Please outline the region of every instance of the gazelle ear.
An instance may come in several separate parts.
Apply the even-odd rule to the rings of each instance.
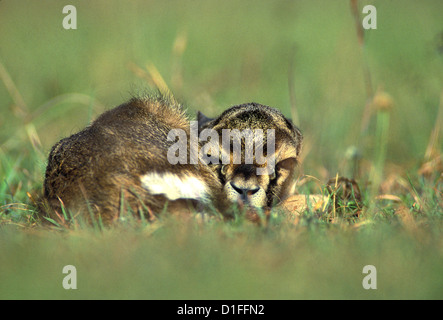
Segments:
[[[211,121],[215,119],[211,118],[210,118],[204,115],[202,112],[199,111],[197,112],[198,128],[199,133],[205,125]]]
[[[297,162],[296,158],[292,157],[285,159],[277,163],[277,167],[280,168],[286,169],[287,170],[291,170],[296,166]]]

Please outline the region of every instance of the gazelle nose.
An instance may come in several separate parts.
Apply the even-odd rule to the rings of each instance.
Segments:
[[[240,187],[236,185],[232,182],[230,182],[230,183],[232,187],[240,196],[242,200],[247,201],[248,201],[248,197],[252,196],[253,195],[259,191],[261,189],[258,187],[254,187],[248,188]]]

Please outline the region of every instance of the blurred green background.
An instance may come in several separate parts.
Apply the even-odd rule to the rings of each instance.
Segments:
[[[83,128],[98,114],[155,85],[149,71],[157,70],[178,100],[184,103],[192,116],[198,109],[213,117],[229,106],[252,101],[276,107],[295,120],[305,135],[305,146],[300,174],[313,175],[322,181],[346,170],[345,161],[348,148],[356,145],[364,160],[372,161],[376,143],[373,138],[376,124],[372,113],[366,133],[361,134],[367,98],[365,70],[369,70],[373,91],[386,92],[392,99],[387,152],[387,167],[394,172],[416,172],[424,157],[442,100],[443,76],[443,2],[439,0],[358,1],[359,9],[369,3],[377,8],[377,29],[365,31],[364,45],[360,47],[349,0],[239,1],[178,0],[158,1],[54,1],[1,0],[0,5],[0,207],[0,298],[197,298],[201,299],[390,298],[442,298],[442,271],[441,201],[431,197],[433,207],[419,224],[405,224],[394,216],[391,206],[374,219],[355,228],[327,223],[309,215],[298,224],[287,223],[267,231],[250,226],[210,225],[206,227],[167,225],[149,236],[137,230],[75,231],[60,234],[39,230],[16,231],[24,226],[9,216],[30,211],[27,193],[35,194],[40,191],[49,150],[56,141]],[[62,266],[76,264],[79,274],[79,291],[62,290]],[[362,290],[362,269],[365,264],[375,264],[379,271],[379,290]],[[77,30],[63,30],[63,6],[70,4],[77,8]],[[425,191],[401,195],[409,209],[432,191],[442,195],[430,184]],[[290,98],[295,92],[296,108]]]
[[[253,101],[273,106],[292,116],[288,82],[291,62],[293,66],[293,81],[299,124],[306,137],[307,149],[305,166],[324,166],[333,176],[348,147],[358,143],[366,96],[363,70],[366,63],[371,73],[374,91],[380,87],[392,96],[395,103],[390,128],[388,159],[398,164],[411,166],[423,156],[437,113],[443,80],[442,18],[443,5],[442,1],[359,1],[360,10],[366,3],[377,7],[377,30],[366,30],[364,50],[359,46],[349,1],[115,1],[70,1],[77,8],[77,30],[65,30],[62,26],[64,1],[23,1],[0,1],[0,59],[19,91],[31,113],[55,97],[69,93],[80,93],[94,98],[97,104],[67,98],[36,114],[33,119],[45,153],[60,138],[81,129],[94,115],[123,102],[133,93],[143,91],[149,84],[133,71],[134,66],[144,70],[148,64],[154,65],[178,99],[188,106],[191,114],[199,108],[211,116],[232,105]],[[3,84],[0,88],[1,114],[0,141],[11,140],[22,122],[14,113],[14,102]],[[22,150],[21,140],[7,143],[6,151]]]

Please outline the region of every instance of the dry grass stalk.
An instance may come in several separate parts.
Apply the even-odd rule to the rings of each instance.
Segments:
[[[374,92],[372,84],[371,75],[366,59],[363,59],[363,66],[364,78],[366,94],[366,102],[362,118],[361,129],[361,134],[365,133],[368,127],[371,113],[371,103]],[[360,12],[358,8],[358,0],[350,0],[350,5],[352,14],[354,18],[355,23],[355,27],[357,34],[357,38],[362,51],[364,57],[364,46],[365,42],[364,35],[364,30],[361,21]]]
[[[290,101],[291,111],[291,115],[292,119],[295,124],[300,124],[299,119],[299,117],[297,109],[297,103],[295,91],[295,54],[296,48],[294,47],[289,66],[288,75],[288,85]]]
[[[33,123],[27,121],[30,117],[30,112],[28,107],[18,89],[8,72],[0,61],[0,76],[6,88],[14,102],[15,112],[18,116],[22,119],[24,127],[31,145],[42,160],[44,156],[42,149],[42,145],[36,129]]]
[[[172,54],[172,68],[171,83],[174,90],[178,91],[182,89],[183,85],[183,74],[182,61],[182,57],[186,49],[187,41],[187,36],[186,32],[180,32],[176,37],[173,45]]]
[[[322,207],[328,202],[329,198],[320,194],[315,195],[295,195],[290,197],[284,201],[281,205],[284,209],[292,213],[302,213],[309,209],[309,205],[312,206],[313,210],[316,211],[322,210]]]

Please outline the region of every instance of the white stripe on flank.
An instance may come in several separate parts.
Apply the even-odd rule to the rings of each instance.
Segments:
[[[154,173],[147,173],[140,178],[142,187],[149,191],[152,195],[162,194],[170,200],[185,199],[190,199],[203,200],[208,197],[206,184],[196,177],[184,177],[183,179],[176,175],[171,173],[165,173],[161,174],[153,172]]]

